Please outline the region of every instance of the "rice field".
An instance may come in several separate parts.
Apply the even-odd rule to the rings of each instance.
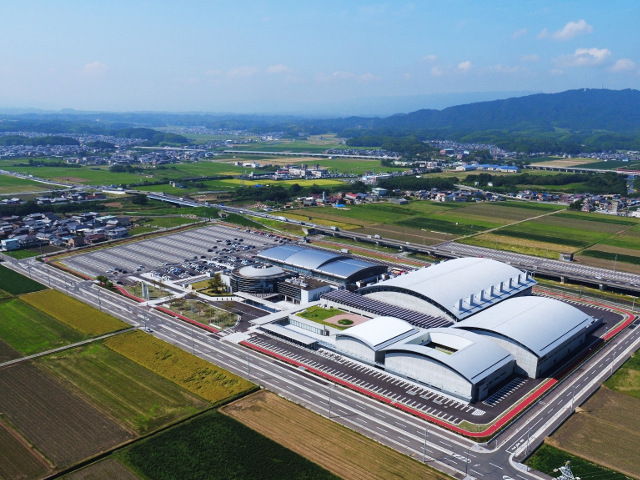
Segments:
[[[47,290],[24,295],[20,299],[28,304],[49,315],[62,323],[76,330],[87,337],[97,336],[123,329],[129,328],[129,325],[84,303],[55,290]]]

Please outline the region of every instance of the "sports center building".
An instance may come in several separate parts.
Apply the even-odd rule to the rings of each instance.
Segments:
[[[271,266],[263,268],[255,266],[245,266],[240,268],[233,270],[229,276],[229,282],[232,292],[265,293],[270,293],[277,292],[277,284],[291,276],[282,269],[276,266]]]
[[[316,335],[317,344],[354,359],[468,401],[481,401],[502,385],[514,374],[538,378],[559,367],[585,343],[587,335],[601,323],[574,306],[553,299],[531,295],[535,282],[527,273],[493,260],[481,258],[463,258],[448,261],[350,292],[345,289],[335,290],[322,295],[319,305],[358,314],[372,319],[341,331],[330,331],[323,325],[324,335]],[[294,327],[292,335],[314,335]],[[281,332],[287,332],[287,322],[281,322]]]
[[[506,299],[522,295],[530,295],[533,287],[536,283],[528,274],[506,264],[486,258],[461,258],[444,262],[359,289],[358,293],[369,298],[382,301],[400,307],[419,311],[429,315],[441,316],[455,322],[462,320]]]
[[[601,322],[569,304],[550,298],[535,296],[508,299],[495,306],[477,314],[455,325],[455,329],[462,329],[485,337],[510,352],[516,359],[516,372],[532,378],[538,378],[559,365],[562,360],[582,346],[585,342],[587,334],[599,326]]]
[[[368,282],[377,280],[389,270],[387,266],[358,259],[332,252],[318,249],[314,249],[297,245],[286,244],[267,249],[258,254],[256,258],[260,260],[279,267],[285,270],[305,276],[332,283],[336,285],[351,289]]]

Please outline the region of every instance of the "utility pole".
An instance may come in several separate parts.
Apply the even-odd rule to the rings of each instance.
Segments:
[[[329,388],[328,401],[328,418],[331,418],[332,402],[332,396],[333,386],[332,384]]]
[[[555,480],[580,480],[580,477],[577,477],[572,473],[570,465],[570,461],[567,461],[564,466],[563,466],[558,469],[554,469],[554,473],[560,471],[561,474],[562,475]]]
[[[527,431],[527,441],[525,451],[525,458],[528,456],[530,443],[530,433],[531,427],[529,427]]]
[[[425,427],[425,431],[423,447],[423,463],[426,463],[426,447],[428,435],[428,429],[429,428]]]

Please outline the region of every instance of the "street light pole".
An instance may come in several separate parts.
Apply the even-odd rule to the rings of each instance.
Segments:
[[[329,388],[328,401],[328,418],[331,418],[332,404],[332,396],[333,386],[332,384]]]
[[[429,428],[425,427],[425,431],[423,447],[423,463],[426,463],[426,448],[428,433],[428,429]]]

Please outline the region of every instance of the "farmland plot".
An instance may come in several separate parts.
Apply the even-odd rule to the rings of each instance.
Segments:
[[[15,298],[0,303],[0,339],[21,354],[28,355],[48,350],[83,340],[85,337],[73,329],[59,322],[53,318],[19,299]]]
[[[21,300],[35,307],[87,336],[97,336],[129,327],[127,324],[113,317],[62,293],[55,290],[47,290],[22,296]]]
[[[0,289],[12,295],[18,295],[30,292],[33,292],[46,289],[46,286],[39,283],[12,270],[0,265]]]
[[[5,479],[31,479],[40,478],[50,470],[42,457],[38,454],[28,447],[0,421],[0,478]]]
[[[254,384],[223,369],[211,363],[194,356],[179,348],[139,331],[135,331],[111,337],[105,340],[106,346],[180,386],[185,389],[215,404],[223,402],[244,394],[256,388]]]
[[[97,454],[134,437],[132,433],[127,431],[84,400],[68,391],[60,384],[29,363],[23,362],[0,370],[0,411],[3,417],[58,468],[68,466],[92,455]]]
[[[97,462],[63,477],[66,480],[138,480],[138,477],[125,467],[113,458],[107,458],[98,462]]]
[[[143,434],[192,415],[206,408],[209,403],[184,390],[173,383],[106,347],[101,342],[75,348],[37,359],[35,364],[57,377],[80,395],[86,395],[96,404],[139,434]]]
[[[231,418],[216,412],[209,412],[147,439],[137,442],[123,451],[116,454],[117,458],[143,477],[158,480],[170,480],[179,479],[202,480],[214,478],[218,480],[230,479],[276,479],[305,480],[338,479],[334,475],[308,460],[272,441]]]

